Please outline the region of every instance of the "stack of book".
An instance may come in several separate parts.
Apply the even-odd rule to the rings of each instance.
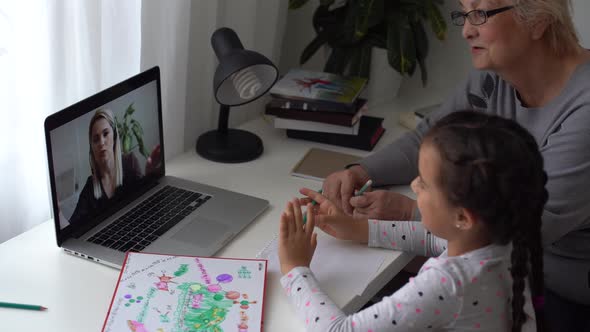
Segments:
[[[383,119],[364,115],[368,111],[367,100],[358,96],[367,84],[367,80],[359,77],[348,77],[327,73],[310,71],[299,69],[292,69],[274,85],[270,92],[273,98],[266,106],[265,114],[275,116],[274,121],[275,128],[285,129],[288,137],[367,150],[371,151],[385,130],[382,126]]]

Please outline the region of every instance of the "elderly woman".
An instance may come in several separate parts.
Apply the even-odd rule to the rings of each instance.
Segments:
[[[415,201],[405,196],[381,189],[366,193],[361,197],[353,197],[354,190],[359,188],[370,178],[376,186],[384,185],[407,184],[417,175],[417,155],[420,142],[425,132],[440,118],[453,110],[470,109],[496,114],[516,121],[531,132],[537,141],[545,161],[549,198],[543,214],[543,235],[547,315],[562,314],[562,323],[572,323],[571,329],[563,326],[558,330],[577,330],[589,321],[586,315],[590,314],[590,203],[586,193],[590,184],[590,95],[590,52],[580,46],[572,21],[570,0],[460,0],[460,10],[451,14],[453,25],[462,26],[463,37],[467,40],[475,69],[438,111],[418,125],[417,129],[345,170],[331,174],[323,184],[323,194],[354,216],[393,220],[421,220]]]

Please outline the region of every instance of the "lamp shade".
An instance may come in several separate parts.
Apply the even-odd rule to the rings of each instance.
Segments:
[[[207,159],[219,162],[235,163],[249,161],[255,159],[263,153],[263,145],[261,139],[253,133],[237,129],[228,129],[229,107],[241,105],[251,102],[263,95],[274,85],[278,78],[278,69],[268,58],[256,52],[244,49],[236,33],[228,28],[220,28],[213,33],[211,40],[212,46],[219,61],[214,77],[213,88],[215,100],[221,105],[219,118],[218,129],[203,133],[197,140],[196,149],[197,153]]]
[[[217,101],[220,105],[236,106],[248,103],[265,94],[274,84],[278,78],[278,70],[274,64],[266,57],[256,52],[244,49],[239,39],[234,31],[228,28],[219,28],[212,36],[211,40],[212,46],[219,60],[219,64],[214,75],[214,94]]]

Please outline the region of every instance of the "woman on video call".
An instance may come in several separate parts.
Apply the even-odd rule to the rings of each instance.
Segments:
[[[111,198],[122,193],[125,187],[136,182],[143,176],[137,159],[133,153],[122,154],[121,147],[121,141],[112,111],[108,109],[98,109],[91,120],[89,127],[89,159],[91,172],[80,194],[78,203],[68,223],[75,224],[86,218],[91,218],[104,210]],[[160,150],[158,145],[153,151],[146,163],[146,173],[150,172],[159,161]]]

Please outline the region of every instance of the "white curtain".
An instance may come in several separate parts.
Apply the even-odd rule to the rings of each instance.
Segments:
[[[0,4],[0,112],[3,124],[0,141],[0,208],[1,213],[0,234],[1,242],[51,218],[43,123],[46,116],[138,72],[140,56],[140,1],[18,1],[2,0]]]
[[[25,1],[0,0],[0,116],[3,124],[0,133],[0,243],[34,226],[51,218],[43,122],[46,116],[150,67],[160,65],[162,75],[164,133],[167,160],[193,147],[199,134],[216,126],[218,108],[212,96],[213,73],[217,64],[209,39],[215,29],[224,25],[235,29],[245,47],[262,53],[278,65],[286,17],[287,1],[244,0],[240,1],[176,0],[171,1],[147,0],[106,0],[94,1],[72,0],[47,0]],[[230,116],[230,125],[235,125],[257,115],[262,109],[262,100],[234,111]]]
[[[235,30],[245,48],[254,50],[266,56],[278,66],[289,1],[248,0],[218,0],[172,1],[144,0],[142,11],[142,53],[141,68],[146,69],[157,64],[161,67],[164,122],[164,131],[167,159],[187,150],[194,150],[196,139],[203,132],[217,127],[218,107],[213,97],[213,77],[217,64],[217,60],[211,46],[210,37],[217,28],[225,26]],[[230,126],[234,126],[260,114],[263,109],[264,98],[253,103],[232,109],[229,120]]]

